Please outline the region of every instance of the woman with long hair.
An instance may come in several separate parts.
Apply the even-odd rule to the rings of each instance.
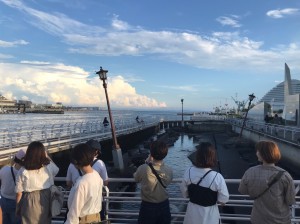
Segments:
[[[180,187],[183,197],[189,198],[189,202],[187,208],[186,214],[184,218],[184,224],[197,224],[201,223],[210,224],[219,224],[220,220],[220,216],[217,203],[224,205],[229,199],[229,195],[227,187],[224,179],[222,175],[217,172],[211,169],[216,166],[217,161],[216,156],[216,152],[215,148],[211,143],[207,142],[202,142],[200,145],[196,146],[196,158],[193,166],[187,169],[184,175],[183,180]]]
[[[249,168],[242,177],[241,182],[238,189],[240,193],[249,195],[254,201],[251,214],[251,223],[256,224],[291,224],[291,216],[290,207],[295,201],[295,190],[293,180],[289,173],[283,169],[274,165],[281,159],[281,154],[277,144],[271,141],[260,141],[255,146],[257,159],[263,164]]]
[[[28,147],[24,158],[23,167],[19,171],[16,181],[16,193],[17,213],[21,218],[23,224],[50,224],[51,222],[50,200],[51,196],[50,188],[53,184],[54,176],[58,173],[59,169],[53,162],[47,154],[44,146],[41,142],[35,141],[30,143]]]

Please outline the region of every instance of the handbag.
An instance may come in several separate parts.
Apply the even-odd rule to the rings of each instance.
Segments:
[[[64,192],[62,187],[54,185],[53,184],[50,188],[51,195],[50,204],[51,213],[52,217],[54,217],[60,214],[63,206],[64,198]]]

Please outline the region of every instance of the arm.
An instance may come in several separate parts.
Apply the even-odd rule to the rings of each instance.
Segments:
[[[223,206],[224,205],[228,202],[229,198],[229,194],[228,189],[226,183],[224,179],[221,175],[221,174],[218,173],[217,176],[218,174],[218,184],[219,182],[218,191],[218,203]]]
[[[244,194],[248,195],[249,194],[248,190],[248,186],[247,186],[248,184],[247,175],[246,172],[243,176],[239,185],[238,191],[242,194]]]
[[[78,187],[77,183],[69,196],[68,202],[69,210],[65,224],[78,224],[79,222],[80,213],[84,205],[85,201],[84,196],[84,192],[83,194],[84,189],[79,185]]]
[[[20,207],[20,201],[22,197],[22,192],[18,192],[17,194],[16,192],[16,211],[15,212],[16,216],[20,217],[18,216],[20,216],[20,211],[21,213],[20,209],[19,205]]]
[[[295,190],[295,186],[292,178],[289,174],[286,174],[287,183],[286,181],[285,186],[285,188],[284,193],[285,191],[284,199],[287,205],[291,205],[295,203],[296,202],[295,199],[296,194]]]

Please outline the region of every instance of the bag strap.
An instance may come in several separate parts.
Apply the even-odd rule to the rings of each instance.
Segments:
[[[82,176],[82,174],[81,170],[77,168],[79,175]]]
[[[148,163],[148,166],[151,168],[152,172],[156,177],[160,183],[165,189],[166,187],[163,183],[160,177],[157,173],[152,164],[150,163]]]
[[[13,171],[13,167],[11,165],[11,171],[13,179],[13,180],[16,186],[16,181],[14,172]]]
[[[96,159],[92,162],[91,167],[93,167],[93,165],[100,159]]]
[[[202,181],[207,175],[207,174],[211,172],[213,170],[210,170],[204,174],[205,175],[201,177],[197,184],[198,186]]]
[[[267,192],[273,184],[275,184],[281,177],[285,171],[279,171],[276,175],[272,180],[269,184],[268,182],[268,187],[262,192],[257,196],[253,198],[255,199],[253,200],[257,199]]]
[[[215,179],[218,174],[218,172],[216,172],[216,174],[211,183],[209,187],[210,188]]]

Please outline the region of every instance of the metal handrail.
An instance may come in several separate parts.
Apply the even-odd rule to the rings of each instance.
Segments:
[[[105,188],[104,199],[106,202],[106,207],[108,218],[113,224],[120,223],[136,223],[141,199],[139,189],[135,192],[127,192],[124,190],[116,192],[109,191],[107,187]],[[221,221],[222,220],[250,221],[250,208],[253,206],[253,200],[248,197],[250,196],[230,193],[230,199],[228,203],[224,207],[220,208]],[[189,200],[182,197],[179,191],[179,183],[183,180],[180,178],[175,178],[167,188],[170,197],[169,198],[171,210],[172,223],[181,223],[185,215],[185,207]],[[291,208],[292,216],[291,220],[293,224],[300,223],[300,217],[297,211],[300,209],[300,197],[296,195],[296,203]],[[122,184],[127,183],[133,183],[135,182],[133,178],[109,178],[109,183],[118,183]],[[227,213],[223,211],[225,207],[229,208],[248,208],[249,213]],[[240,179],[225,179],[227,185],[234,184],[236,185],[240,183]],[[300,180],[295,180],[294,183],[299,191]],[[64,181],[66,177],[56,177],[55,181]],[[63,223],[58,220],[52,222],[55,223]],[[137,184],[138,188],[141,185]],[[117,207],[113,206],[117,204]]]

